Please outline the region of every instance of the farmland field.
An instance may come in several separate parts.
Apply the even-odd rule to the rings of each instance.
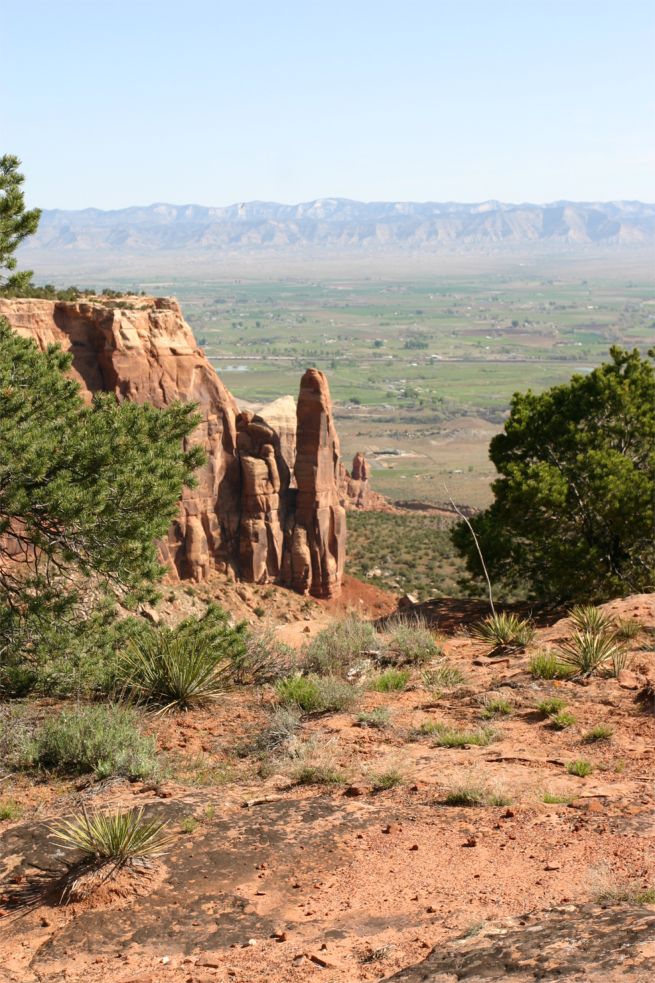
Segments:
[[[567,380],[573,372],[585,372],[602,361],[612,343],[648,349],[655,339],[655,306],[647,274],[632,277],[625,262],[614,271],[578,263],[565,272],[544,262],[542,274],[526,273],[517,262],[513,270],[489,270],[473,275],[460,272],[474,261],[452,272],[403,278],[358,271],[356,276],[340,275],[333,269],[321,279],[319,271],[290,276],[268,273],[266,280],[242,275],[198,279],[148,276],[141,281],[113,276],[112,285],[177,296],[204,350],[238,401],[261,403],[287,393],[296,394],[301,373],[311,365],[325,370],[329,379],[345,461],[363,449],[372,461],[375,488],[392,498],[441,502],[447,494],[474,507],[487,504],[493,471],[487,457],[488,440],[501,426],[513,392],[530,387],[536,390]]]
[[[537,390],[568,380],[572,373],[588,371],[604,359],[612,343],[646,350],[655,343],[655,307],[651,275],[652,257],[641,250],[594,253],[433,254],[382,261],[346,259],[309,262],[252,260],[212,266],[205,257],[175,265],[161,256],[139,259],[113,269],[40,269],[38,278],[64,285],[76,282],[178,297],[194,333],[238,402],[263,403],[286,393],[297,394],[300,374],[311,365],[328,373],[345,463],[359,450],[366,452],[372,465],[375,488],[395,500],[417,499],[438,504],[448,495],[475,507],[488,503],[493,470],[487,456],[488,440],[502,425],[513,392],[530,387]]]

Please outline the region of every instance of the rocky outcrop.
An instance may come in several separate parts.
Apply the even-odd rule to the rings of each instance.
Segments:
[[[302,379],[297,414],[290,396],[267,406],[267,419],[251,412],[241,412],[196,342],[175,300],[137,297],[124,300],[121,305],[100,300],[72,302],[0,299],[0,312],[19,334],[32,338],[42,350],[54,342],[73,355],[72,369],[87,399],[95,391],[115,392],[118,398],[164,407],[177,400],[196,402],[203,419],[188,441],[204,446],[207,462],[197,473],[197,487],[184,490],[179,514],[160,550],[173,576],[204,581],[214,570],[231,571],[245,580],[259,583],[278,580],[318,596],[329,596],[339,591],[345,555],[345,514],[339,500],[339,449],[326,377],[316,370],[309,370]]]
[[[352,469],[349,473],[342,465],[340,475],[340,489],[346,508],[373,511],[393,511],[393,507],[383,496],[373,490],[370,480],[370,464],[363,453],[357,452],[353,459]]]
[[[325,374],[315,369],[308,369],[302,377],[297,412],[295,476],[297,488],[291,493],[294,499],[286,526],[283,581],[295,589],[330,597],[338,591],[343,573],[346,534],[345,511],[339,495],[340,457],[339,442],[333,419],[330,395]]]

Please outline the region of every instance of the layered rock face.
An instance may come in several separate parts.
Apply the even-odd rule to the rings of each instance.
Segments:
[[[95,390],[115,392],[118,397],[163,407],[177,400],[196,402],[203,419],[189,440],[204,447],[208,459],[197,475],[197,488],[184,490],[179,514],[160,550],[173,575],[203,581],[215,570],[232,570],[244,580],[262,583],[275,579],[318,596],[331,596],[339,591],[345,555],[345,513],[339,496],[339,444],[332,418],[332,409],[326,377],[315,369],[304,373],[295,420],[290,396],[279,400],[266,409],[268,419],[240,410],[192,336],[175,299],[137,298],[126,301],[129,306],[120,308],[99,302],[64,302],[0,299],[0,312],[18,333],[33,339],[42,350],[54,342],[73,355],[73,371],[87,399]]]

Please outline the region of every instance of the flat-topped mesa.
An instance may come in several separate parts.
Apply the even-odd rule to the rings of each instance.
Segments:
[[[307,591],[317,596],[330,597],[339,592],[345,558],[346,525],[344,508],[339,493],[341,471],[339,441],[333,419],[332,405],[326,376],[317,369],[308,369],[302,377],[297,409],[295,477],[297,485],[286,524],[283,581],[296,590]]]
[[[121,305],[98,298],[74,302],[0,298],[0,312],[19,334],[32,338],[42,350],[54,342],[73,355],[72,370],[87,401],[95,391],[115,392],[118,398],[164,407],[177,400],[196,402],[202,420],[187,442],[204,446],[207,462],[196,472],[197,486],[183,491],[179,515],[159,548],[173,576],[202,581],[214,571],[232,571],[246,581],[263,583],[277,580],[317,596],[331,596],[339,592],[345,555],[345,519],[340,500],[338,439],[334,427],[329,392],[324,374],[312,369],[303,376],[297,410],[291,397],[285,397],[266,408],[266,418],[239,409],[194,338],[175,299],[123,298]]]

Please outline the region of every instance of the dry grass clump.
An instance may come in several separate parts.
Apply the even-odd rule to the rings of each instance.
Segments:
[[[463,747],[470,745],[477,746],[487,746],[497,739],[497,734],[492,728],[486,727],[480,728],[474,731],[468,730],[459,730],[437,721],[425,721],[418,730],[418,736],[429,736],[434,737],[435,746],[452,748]]]
[[[377,729],[383,729],[389,725],[391,716],[390,712],[387,708],[381,707],[359,713],[357,717],[357,724],[361,727],[365,727]]]

